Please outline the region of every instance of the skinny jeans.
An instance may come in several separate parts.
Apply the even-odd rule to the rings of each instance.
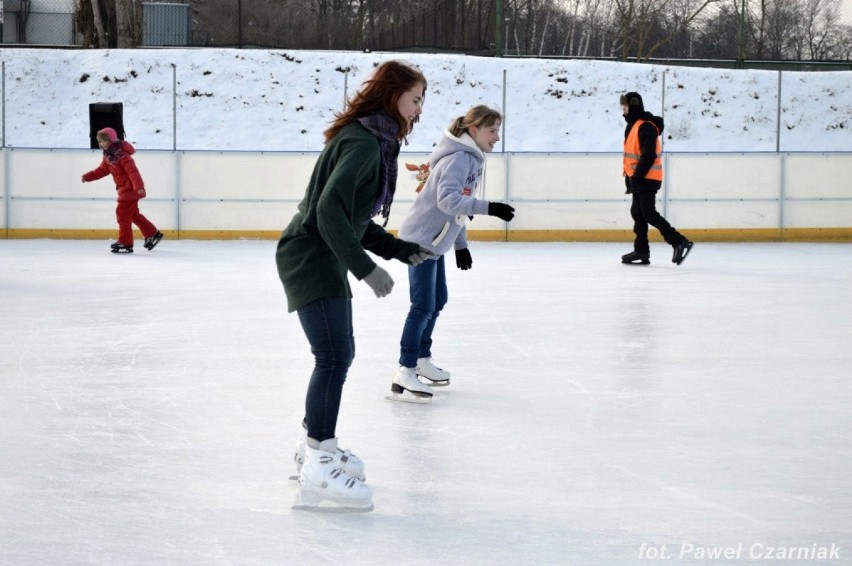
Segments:
[[[352,308],[351,299],[336,297],[318,299],[297,310],[300,322],[315,359],[315,365],[309,382],[305,404],[305,420],[308,436],[319,442],[335,437],[336,429],[344,382],[355,355],[355,347],[352,318]]]

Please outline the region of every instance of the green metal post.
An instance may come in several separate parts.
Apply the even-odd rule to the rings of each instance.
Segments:
[[[739,42],[736,68],[742,68],[744,64],[745,47],[744,43],[745,21],[746,0],[741,0],[741,7],[739,31]]]
[[[495,0],[496,2],[495,38],[495,53],[498,58],[502,56],[501,48],[502,42],[502,38],[501,38],[503,22],[502,11],[502,0]]]

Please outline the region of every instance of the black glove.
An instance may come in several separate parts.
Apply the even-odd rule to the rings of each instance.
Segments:
[[[498,217],[507,222],[513,220],[515,209],[509,205],[499,202],[489,202],[488,209],[488,215]]]
[[[455,250],[456,262],[458,268],[462,270],[469,270],[472,266],[472,258],[468,248],[463,249]]]

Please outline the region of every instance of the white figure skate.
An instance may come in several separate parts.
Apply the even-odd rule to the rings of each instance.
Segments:
[[[373,510],[372,489],[359,479],[346,473],[338,464],[337,453],[337,438],[332,438],[319,443],[312,439],[307,441],[305,460],[299,478],[300,492],[292,509],[301,510],[340,512],[368,512]],[[332,505],[322,505],[328,501]]]
[[[434,365],[431,357],[418,359],[415,371],[418,376],[428,380],[425,384],[432,386],[446,386],[450,384],[450,372],[447,371]]]
[[[336,462],[338,466],[343,468],[346,473],[355,477],[363,482],[366,481],[365,472],[365,466],[362,460],[348,450],[337,448],[334,453],[336,458]],[[296,468],[296,475],[289,478],[293,480],[298,480],[306,456],[307,434],[307,430],[303,424],[300,428],[299,436],[297,442],[294,454],[294,461]]]
[[[391,388],[391,394],[385,398],[391,400],[418,403],[422,404],[431,403],[432,398],[432,394],[429,387],[419,381],[414,368],[407,368],[401,366],[394,376]]]

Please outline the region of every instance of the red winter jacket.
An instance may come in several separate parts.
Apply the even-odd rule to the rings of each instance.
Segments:
[[[145,198],[146,194],[143,180],[131,155],[136,151],[128,141],[114,142],[120,145],[120,151],[117,159],[112,162],[106,152],[100,165],[95,169],[84,174],[83,179],[88,182],[100,179],[111,173],[117,188],[117,201],[132,201]]]

